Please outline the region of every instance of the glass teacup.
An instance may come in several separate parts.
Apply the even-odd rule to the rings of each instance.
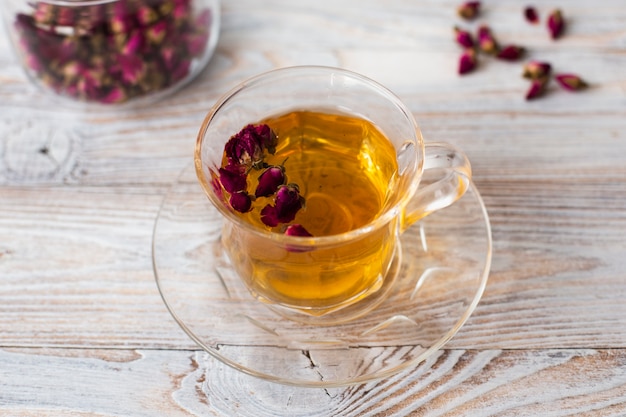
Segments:
[[[428,214],[452,204],[464,194],[471,177],[471,167],[464,153],[445,143],[425,144],[413,115],[391,91],[366,77],[338,68],[307,66],[274,70],[246,81],[224,95],[208,113],[199,132],[195,153],[196,173],[206,194],[225,219],[222,234],[222,246],[236,272],[257,299],[279,308],[320,317],[371,298],[380,298],[397,274],[400,254],[399,236],[411,225]],[[270,128],[269,144],[243,154],[245,184],[235,190],[225,182],[223,171],[233,158],[224,148],[244,129],[259,129],[266,126]],[[278,192],[295,194],[302,203],[295,215],[268,222],[267,207],[278,209]],[[269,168],[281,170],[285,177],[272,196],[256,195],[261,175]],[[233,204],[233,194],[250,199],[250,205]],[[426,173],[438,179],[421,185]]]

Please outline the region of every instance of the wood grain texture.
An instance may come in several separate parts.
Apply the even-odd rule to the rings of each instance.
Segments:
[[[445,416],[464,415],[531,416],[622,416],[626,411],[626,353],[622,350],[568,349],[524,350],[443,350],[423,366],[378,382],[344,388],[310,389],[278,385],[248,376],[232,369],[201,352],[175,350],[5,349],[0,352],[0,361],[4,364],[0,382],[5,387],[0,394],[0,416],[86,416],[117,415],[150,416],[157,415],[180,416],[326,416]]]
[[[466,24],[455,17],[456,2],[390,0],[340,1],[229,0],[223,2],[221,39],[214,59],[193,84],[151,107],[125,111],[66,108],[35,89],[24,76],[5,36],[0,38],[0,416],[251,416],[278,415],[301,416],[622,416],[626,414],[626,124],[626,11],[623,0],[588,1],[572,0],[562,6],[568,25],[564,37],[552,42],[544,26],[523,21],[523,0],[484,2],[482,20]],[[248,77],[277,67],[300,64],[333,65],[355,70],[388,86],[414,113],[427,141],[447,141],[465,150],[473,164],[475,182],[487,205],[493,230],[494,248],[492,270],[486,292],[474,315],[449,344],[426,364],[388,379],[360,386],[322,390],[275,385],[236,372],[199,350],[169,316],[155,285],[151,262],[152,227],[164,194],[191,159],[196,134],[203,118],[218,96]],[[460,51],[450,34],[455,24],[474,29],[481,22],[488,22],[501,43],[520,43],[528,49],[527,59],[550,60],[556,72],[576,72],[591,84],[587,91],[570,94],[551,82],[545,98],[530,102],[523,100],[528,84],[520,75],[523,63],[507,63],[482,57],[477,71],[461,78],[455,72]],[[326,372],[302,357],[303,372]],[[543,18],[552,8],[543,4],[538,8]]]

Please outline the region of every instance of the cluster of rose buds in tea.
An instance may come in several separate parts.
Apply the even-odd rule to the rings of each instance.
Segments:
[[[548,62],[531,61],[524,66],[522,76],[530,80],[531,85],[526,95],[526,100],[531,100],[541,96],[545,93],[548,84],[551,78],[552,66]],[[586,82],[578,76],[574,74],[555,74],[554,77],[558,84],[563,88],[570,91],[582,90],[588,86]]]
[[[253,203],[257,198],[264,197],[272,198],[274,202],[266,204],[259,212],[261,222],[270,227],[275,227],[281,224],[285,224],[284,234],[295,236],[312,236],[303,226],[296,224],[286,225],[294,220],[298,211],[304,207],[305,201],[297,184],[289,183],[284,166],[284,162],[280,165],[269,165],[265,160],[268,153],[274,155],[279,138],[267,124],[258,125],[248,125],[229,139],[224,148],[225,162],[219,170],[219,182],[225,191],[230,194],[229,203],[234,210],[241,213],[247,213],[254,209]],[[258,173],[258,183],[253,193],[248,188],[248,176],[253,173]]]
[[[508,61],[518,61],[525,53],[525,48],[517,45],[509,45],[500,47],[488,25],[483,24],[479,27],[475,38],[470,32],[459,27],[454,27],[455,41],[465,49],[459,60],[458,71],[461,75],[471,72],[477,67],[477,60],[478,52]],[[551,64],[544,62],[532,61],[524,67],[523,76],[531,81],[531,85],[526,95],[527,100],[533,99],[542,96],[551,77]],[[547,16],[546,25],[552,39],[557,39],[562,35],[565,29],[565,22],[561,10],[555,9]],[[587,83],[575,74],[556,74],[554,77],[561,87],[571,91],[581,90],[587,87]],[[481,3],[476,1],[462,3],[457,9],[458,16],[466,20],[473,20],[479,16]],[[524,16],[529,23],[536,24],[540,22],[539,14],[534,7],[529,6],[524,9]]]
[[[31,3],[32,13],[16,15],[15,27],[18,33],[21,51],[28,69],[47,86],[58,93],[83,100],[105,103],[118,103],[169,87],[186,78],[190,73],[192,60],[202,55],[207,47],[212,19],[211,10],[193,11],[192,0],[119,0],[103,4],[53,5],[44,1]]]

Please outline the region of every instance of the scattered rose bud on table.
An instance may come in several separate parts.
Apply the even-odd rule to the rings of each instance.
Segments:
[[[472,36],[469,32],[459,28],[460,27],[455,27],[454,30],[455,34],[455,38],[458,44],[463,47],[466,48],[473,48],[474,46],[474,40]]]
[[[529,23],[536,24],[540,23],[539,22],[539,16],[535,8],[531,6],[529,6],[524,9],[524,15],[526,19]]]
[[[526,96],[526,100],[531,100],[542,96],[545,92],[548,81],[548,78],[542,78],[538,79],[531,80],[531,85],[527,92]]]
[[[562,13],[558,8],[548,15],[547,25],[550,35],[552,39],[556,39],[560,37],[563,33],[565,28],[565,23],[563,18]]]
[[[490,55],[494,55],[498,53],[499,48],[490,28],[486,25],[481,25],[478,30],[478,34],[477,36],[479,49],[483,52]]]
[[[459,60],[458,73],[461,75],[466,74],[472,71],[476,68],[477,63],[476,58],[476,54],[473,49],[467,49],[461,56]]]
[[[512,61],[517,61],[523,56],[525,52],[525,48],[514,45],[510,45],[501,49],[496,55],[496,57],[503,60]]]
[[[467,20],[471,20],[476,18],[479,14],[480,10],[480,1],[470,1],[462,4],[457,8],[457,14],[462,18]]]
[[[533,80],[536,79],[547,77],[551,74],[551,64],[545,62],[535,61],[531,61],[524,66],[522,77]]]
[[[578,76],[573,74],[556,74],[555,78],[561,87],[570,91],[575,91],[584,89],[588,87],[588,84]]]

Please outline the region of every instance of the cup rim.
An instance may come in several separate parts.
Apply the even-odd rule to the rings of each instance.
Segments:
[[[402,198],[364,226],[339,234],[307,237],[297,236],[292,236],[261,229],[246,222],[224,206],[221,201],[216,201],[214,193],[209,189],[213,186],[206,181],[203,171],[203,165],[200,155],[203,139],[212,120],[222,106],[241,90],[284,72],[308,71],[335,72],[352,78],[367,84],[382,93],[401,110],[413,129],[417,143],[421,149],[421,154],[424,155],[424,145],[419,127],[413,115],[399,97],[389,89],[371,78],[347,69],[337,67],[318,65],[298,65],[277,68],[257,74],[241,82],[220,96],[208,112],[203,121],[197,136],[194,154],[194,166],[197,177],[205,194],[222,215],[240,227],[253,234],[286,244],[296,249],[304,249],[314,247],[327,247],[347,242],[368,234],[388,224],[392,219],[401,215],[402,209],[414,195],[420,181],[413,181],[410,188]],[[417,164],[415,175],[421,178],[424,164],[423,158]]]

